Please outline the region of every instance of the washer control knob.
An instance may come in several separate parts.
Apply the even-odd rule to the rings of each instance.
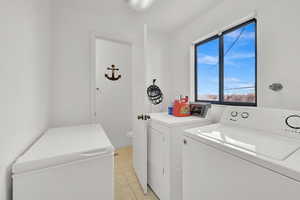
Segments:
[[[234,111],[232,111],[231,114],[232,117],[237,117],[238,116],[238,112]]]
[[[241,112],[241,116],[243,119],[247,119],[249,117],[249,113],[247,112],[243,112],[242,114]]]
[[[285,120],[286,125],[290,128],[294,129],[295,130],[300,130],[300,116],[298,115],[292,115],[288,116]]]

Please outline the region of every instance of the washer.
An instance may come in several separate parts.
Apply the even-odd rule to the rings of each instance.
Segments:
[[[232,107],[228,107],[224,112],[219,123],[202,127],[190,129],[185,131],[183,145],[183,200],[238,200],[280,200],[284,199],[293,200],[299,200],[300,194],[300,119],[300,112],[285,110],[258,108]]]
[[[84,199],[95,200],[103,199],[108,200],[113,200],[113,155],[114,149],[101,126],[96,125],[86,125],[71,127],[56,128],[48,130],[40,139],[31,146],[27,152],[19,158],[13,166],[12,172],[13,184],[13,200],[80,200]]]

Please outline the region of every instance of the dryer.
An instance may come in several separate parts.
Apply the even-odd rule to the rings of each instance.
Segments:
[[[228,107],[224,112],[220,122],[216,124],[190,129],[185,131],[183,145],[183,200],[237,200],[280,200],[284,199],[293,200],[299,200],[300,194],[300,112],[295,111],[260,108]]]

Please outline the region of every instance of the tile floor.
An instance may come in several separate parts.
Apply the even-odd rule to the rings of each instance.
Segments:
[[[119,149],[116,151],[115,162],[115,200],[158,200],[158,199],[151,190],[149,187],[148,191],[148,195],[144,195],[142,189],[139,184],[136,176],[132,166],[132,147],[126,147],[124,148]]]

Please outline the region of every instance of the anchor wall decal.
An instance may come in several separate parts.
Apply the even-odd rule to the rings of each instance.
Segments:
[[[115,72],[119,71],[119,68],[116,68],[115,65],[111,65],[113,66],[107,68],[107,70],[111,70],[111,76],[110,76],[107,74],[105,74],[105,77],[110,80],[115,81],[120,79],[121,77],[121,75],[120,74],[116,76],[117,73]]]

